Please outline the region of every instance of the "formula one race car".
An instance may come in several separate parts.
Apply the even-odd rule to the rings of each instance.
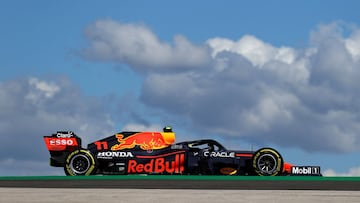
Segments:
[[[252,175],[269,176],[292,175],[301,175],[320,176],[320,166],[296,166],[284,162],[282,157],[275,149],[269,148],[262,148],[256,151],[244,151],[228,150],[216,141],[211,139],[190,141],[175,143],[175,134],[170,127],[165,127],[163,132],[122,132],[94,142],[89,144],[86,149],[81,147],[81,138],[71,131],[60,131],[50,136],[44,136],[44,140],[50,153],[50,165],[56,167],[63,167],[66,175],[74,176],[79,175],[92,175],[99,174],[108,175],[112,174],[116,175],[131,174],[175,174],[204,175]]]

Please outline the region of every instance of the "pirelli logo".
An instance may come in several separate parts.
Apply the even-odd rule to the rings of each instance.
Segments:
[[[321,175],[320,171],[320,167],[318,166],[292,166],[291,169],[291,173],[294,175],[310,175],[308,176],[317,175]]]

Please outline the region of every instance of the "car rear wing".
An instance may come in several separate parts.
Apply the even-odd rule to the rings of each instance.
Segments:
[[[51,166],[55,166],[62,167],[65,161],[65,157],[71,152],[77,149],[81,149],[81,138],[71,131],[57,131],[57,132],[53,134],[50,136],[44,136],[44,141],[48,150],[50,154],[50,164]]]

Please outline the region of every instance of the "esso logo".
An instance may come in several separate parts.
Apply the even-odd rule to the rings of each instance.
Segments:
[[[50,145],[57,145],[55,146],[62,145],[70,145],[70,146],[74,145],[74,140],[70,139],[53,139],[51,140],[50,141]]]

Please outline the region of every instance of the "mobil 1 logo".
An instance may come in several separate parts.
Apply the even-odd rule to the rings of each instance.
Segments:
[[[292,166],[291,169],[291,174],[294,175],[298,175],[319,176],[321,175],[320,171],[320,167],[318,166]]]

